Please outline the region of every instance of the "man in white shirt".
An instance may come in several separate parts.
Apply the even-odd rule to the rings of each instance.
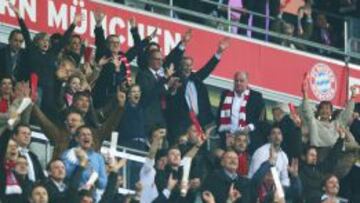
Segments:
[[[35,182],[39,180],[43,180],[45,177],[44,173],[39,160],[37,156],[28,149],[29,146],[31,141],[31,130],[29,125],[25,124],[19,124],[15,129],[14,131],[13,138],[18,145],[19,147],[19,153],[25,157],[26,157],[28,164],[29,168],[28,173],[29,180]]]
[[[260,167],[262,163],[268,160],[270,156],[271,150],[272,150],[276,157],[275,162],[274,160],[273,166],[275,166],[279,174],[280,181],[283,186],[285,187],[289,187],[290,185],[290,181],[288,173],[288,162],[289,164],[288,158],[285,152],[282,151],[280,146],[283,140],[282,132],[281,131],[280,127],[276,125],[272,127],[270,135],[270,143],[268,143],[256,150],[252,158],[249,171],[249,178],[253,178],[252,177]]]

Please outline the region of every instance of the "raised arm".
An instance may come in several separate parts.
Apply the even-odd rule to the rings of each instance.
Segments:
[[[15,7],[12,3],[8,1],[10,7],[15,14],[18,20],[19,25],[21,30],[21,32],[24,38],[26,47],[28,48],[32,45],[32,41],[30,35],[30,33],[23,18],[20,14],[18,9],[16,8]]]
[[[352,116],[352,114],[354,110],[355,106],[355,102],[354,101],[360,94],[356,89],[358,88],[356,86],[352,86],[351,89],[351,97],[344,110],[340,113],[338,118],[337,120],[343,127],[347,126],[348,122]]]
[[[134,46],[128,49],[125,55],[129,62],[130,62],[137,56],[141,55],[141,54],[146,46],[148,45],[152,37],[150,36],[146,38],[143,40],[141,40],[138,30],[138,28],[134,17],[129,20],[129,23],[131,27],[130,31],[132,35],[134,42]]]
[[[43,113],[37,105],[34,105],[33,107],[32,114],[38,121],[40,126],[42,130],[49,140],[51,140],[55,142],[56,144],[61,138],[60,129]]]
[[[74,18],[74,20],[70,25],[61,38],[58,44],[56,44],[52,47],[51,51],[55,53],[55,54],[59,54],[59,53],[68,43],[73,33],[76,26],[81,23],[82,19],[82,15],[81,14],[77,14]]]
[[[110,139],[111,133],[117,126],[120,121],[121,118],[123,113],[126,100],[126,95],[124,92],[118,91],[117,94],[117,99],[118,107],[113,111],[102,125],[99,130],[97,137],[98,140],[96,141],[97,149],[100,149],[102,142],[106,139]]]
[[[181,40],[175,48],[171,50],[171,52],[165,57],[163,67],[166,68],[170,67],[170,64],[174,64],[176,68],[178,67],[182,57],[183,57],[185,49],[185,48],[190,41],[192,37],[192,31],[193,30],[189,29],[182,35],[182,39]],[[176,72],[180,71],[176,69]]]
[[[219,43],[218,49],[217,50],[214,56],[198,71],[195,74],[196,77],[201,80],[201,81],[206,79],[212,72],[215,68],[219,62],[222,54],[230,45],[229,40],[229,38],[223,38]]]
[[[117,187],[118,171],[125,165],[126,161],[127,160],[123,159],[110,164],[110,172],[108,176],[108,181],[106,186],[105,191],[101,198],[100,203],[108,203],[113,201],[114,197],[117,193]]]
[[[104,56],[107,49],[106,41],[104,31],[102,27],[102,22],[105,16],[105,14],[104,13],[100,11],[96,11],[94,14],[95,21],[96,23],[96,27],[94,31],[95,35],[96,56],[96,61],[97,61],[102,57]]]

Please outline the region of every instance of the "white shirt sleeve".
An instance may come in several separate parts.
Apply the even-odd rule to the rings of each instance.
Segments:
[[[249,172],[248,177],[250,178],[254,177],[253,176],[260,167],[262,163],[268,159],[269,157],[269,153],[267,152],[266,154],[267,149],[266,151],[266,147],[264,151],[264,147],[262,147],[257,150],[257,152],[256,150],[251,160]]]
[[[281,183],[283,186],[288,187],[290,186],[290,181],[288,171],[288,161],[287,157],[285,153],[282,153],[280,157],[277,158],[283,159],[281,161],[282,165],[280,173],[280,177]]]

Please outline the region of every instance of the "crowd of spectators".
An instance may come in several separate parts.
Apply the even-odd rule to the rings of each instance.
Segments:
[[[233,88],[222,92],[216,115],[212,112],[207,88],[203,82],[213,71],[230,45],[229,38],[221,39],[213,54],[197,72],[193,71],[194,58],[184,53],[192,38],[191,29],[184,33],[179,43],[167,56],[163,56],[159,44],[152,41],[156,31],[143,39],[139,35],[135,18],[129,21],[135,45],[126,51],[121,49],[119,36],[115,35],[105,36],[102,24],[105,14],[101,11],[95,11],[95,48],[84,46],[82,37],[73,33],[74,29],[82,20],[82,15],[76,15],[73,22],[64,34],[37,33],[32,40],[23,18],[15,7],[11,6],[17,16],[20,28],[11,32],[7,46],[0,50],[0,199],[1,203],[89,203],[93,202],[108,203],[138,202],[143,203],[264,203],[281,202],[304,203],[360,203],[360,161],[359,157],[360,125],[360,106],[354,102],[360,95],[358,87],[352,87],[349,101],[343,110],[334,110],[331,101],[321,101],[316,110],[308,98],[309,80],[306,76],[299,88],[303,95],[303,102],[298,108],[281,103],[272,107],[273,121],[265,117],[266,108],[262,94],[249,87],[250,75],[242,70],[234,70]],[[130,148],[148,152],[143,164],[126,163],[125,159],[117,160],[112,153],[102,155],[99,151],[104,140],[110,140],[113,131],[118,131],[118,144]],[[43,169],[37,155],[30,150],[32,128],[30,124],[39,126],[44,134],[55,145],[51,161]],[[134,195],[118,194],[118,188],[122,187],[124,180],[131,180],[131,189],[136,191]],[[210,150],[205,143],[214,132],[220,136],[220,143]],[[126,165],[132,170],[128,178],[118,170]],[[138,67],[136,77],[129,64],[135,58]],[[305,6],[301,12],[308,23],[310,10]],[[307,32],[304,26],[302,34]]]

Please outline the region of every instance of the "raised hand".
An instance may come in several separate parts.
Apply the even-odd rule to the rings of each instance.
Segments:
[[[102,59],[101,57],[98,63],[98,66],[102,67],[106,64],[110,62],[112,62],[110,61],[114,58],[110,57],[103,56]]]
[[[79,148],[76,148],[75,150],[75,154],[79,162],[80,166],[86,167],[85,166],[87,165],[88,161],[88,157],[86,153],[83,149]]]
[[[154,39],[156,36],[157,35],[158,27],[156,27],[151,33],[148,37],[150,40]]]
[[[351,94],[351,98],[355,99],[359,97],[360,95],[360,85],[354,85],[350,87]]]
[[[96,26],[101,26],[102,24],[103,18],[104,20],[105,14],[99,9],[97,9],[94,13],[94,17],[96,24]]]
[[[230,38],[226,37],[222,39],[221,39],[219,43],[217,52],[218,54],[222,54],[230,45]]]
[[[169,78],[174,75],[175,72],[175,68],[173,63],[171,63],[169,68],[165,69],[165,78]]]
[[[126,94],[125,92],[120,89],[122,88],[118,88],[117,91],[117,99],[120,106],[120,107],[124,107],[125,106],[126,98]]]
[[[293,158],[290,166],[288,166],[288,172],[294,177],[298,177],[299,165],[299,160],[297,158]]]
[[[114,162],[109,166],[110,168],[113,172],[117,172],[123,167],[126,165],[127,161],[126,159],[121,159],[119,160]]]
[[[308,73],[305,73],[304,76],[302,84],[302,89],[301,89],[303,94],[303,98],[304,96],[305,100],[308,96],[309,84],[309,78]]]
[[[135,28],[137,26],[135,17],[131,17],[129,21],[130,26],[131,28]]]
[[[84,16],[80,13],[79,13],[75,15],[73,23],[75,25],[80,25],[84,18]]]
[[[173,178],[173,174],[171,173],[168,179],[167,188],[168,190],[172,191],[174,189],[178,182],[178,180]]]
[[[189,29],[183,34],[182,39],[183,40],[181,40],[184,45],[189,44],[187,43],[191,40],[192,36],[192,29]]]
[[[18,8],[14,7],[16,6],[8,0],[6,0],[9,6],[9,7],[15,14],[18,18],[21,18]]]
[[[346,139],[348,135],[346,130],[343,126],[339,125],[338,126],[337,124],[336,129],[338,133],[340,138],[342,139]]]
[[[202,197],[205,202],[206,203],[216,203],[215,200],[214,196],[213,195],[210,191],[205,191],[202,193]]]
[[[234,184],[231,184],[228,195],[228,201],[233,202],[231,203],[235,203],[239,198],[241,198],[242,195],[241,194],[238,190],[234,188]]]

